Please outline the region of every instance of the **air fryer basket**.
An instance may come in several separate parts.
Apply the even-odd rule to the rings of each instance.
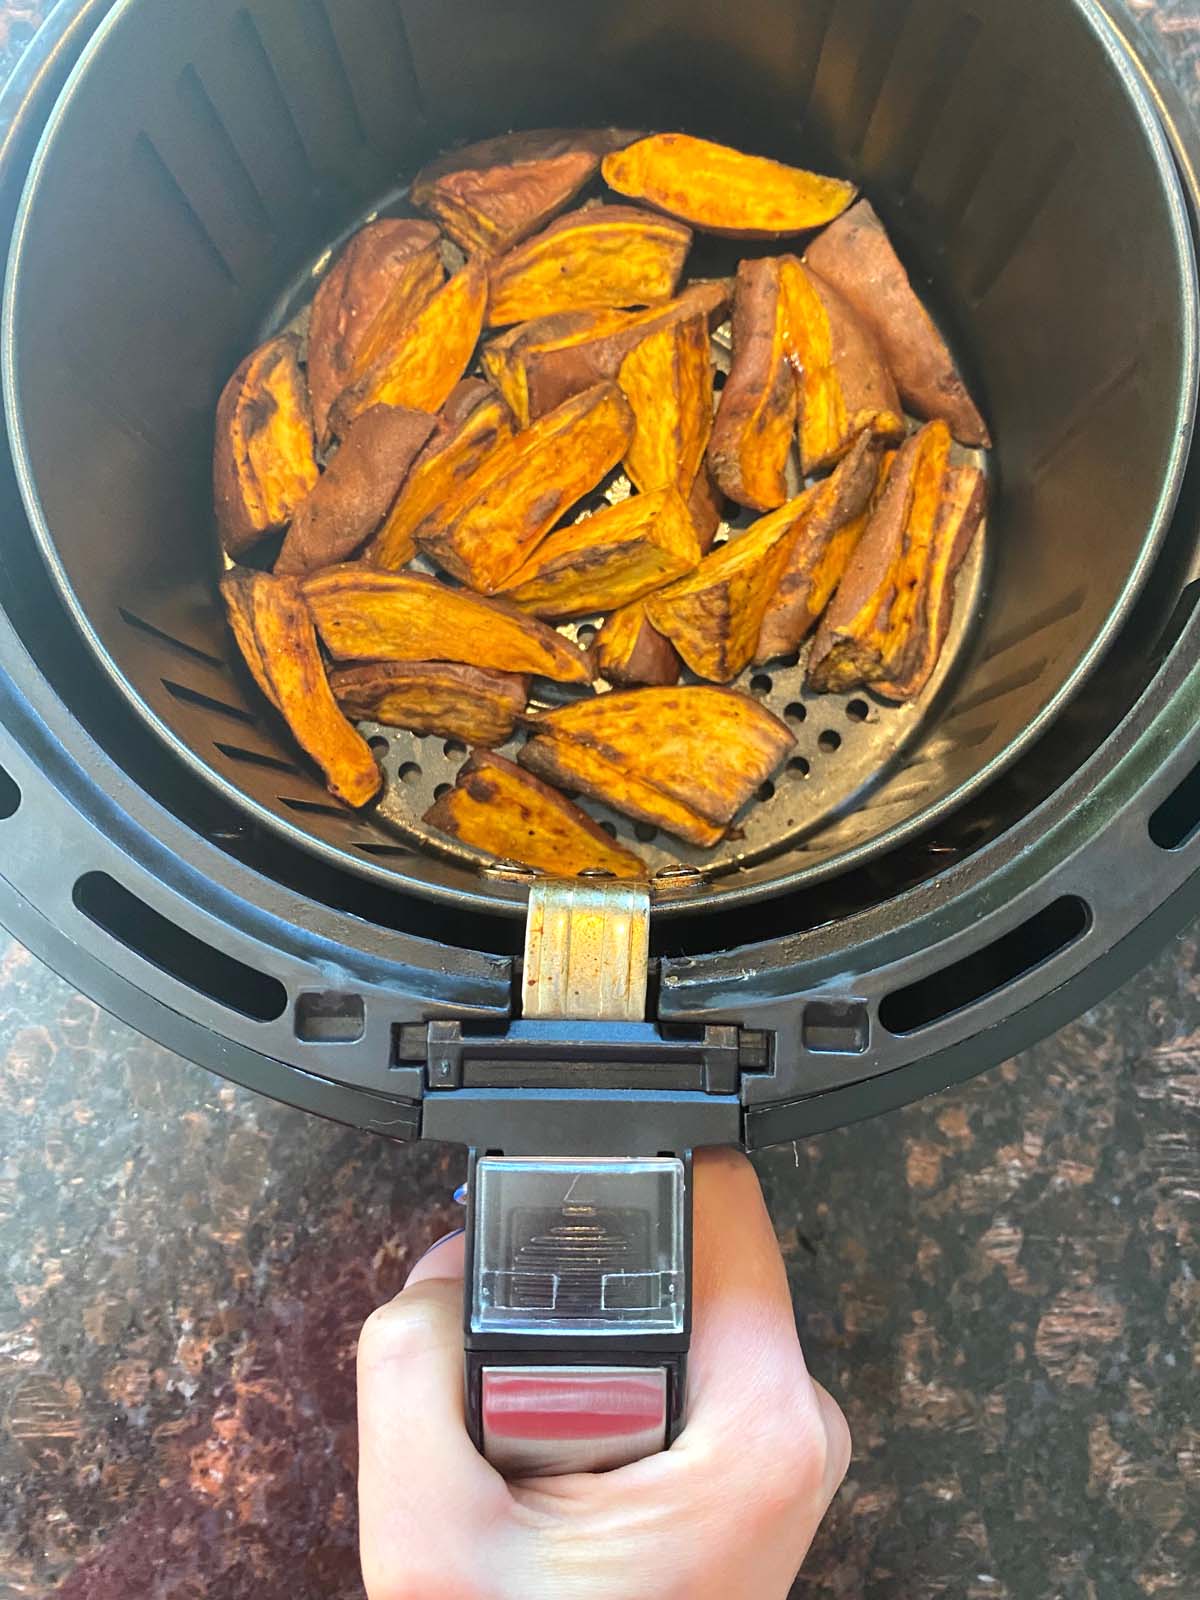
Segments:
[[[503,5],[475,0],[216,0],[194,7],[120,0],[59,104],[34,166],[13,250],[6,311],[8,416],[31,521],[67,606],[113,680],[179,756],[276,831],[352,871],[463,906],[520,909],[520,888],[408,849],[392,828],[335,806],[247,686],[216,606],[208,469],[214,396],[242,352],[287,313],[333,245],[434,152],[464,138],[557,122],[679,127],[856,177],[881,211],[963,358],[998,438],[985,568],[963,587],[957,659],[931,704],[888,712],[859,697],[805,697],[795,665],[754,685],[798,732],[797,759],[759,810],[767,845],[748,840],[741,869],[714,877],[685,903],[714,907],[846,872],[980,791],[1037,738],[1089,677],[1151,570],[1179,491],[1195,411],[1195,273],[1185,211],[1164,137],[1135,92],[1131,68],[1084,0],[784,0]],[[422,760],[397,740],[388,765],[416,765],[427,788],[449,777],[462,752],[427,739]],[[1107,713],[1102,697],[1082,719],[1092,731]]]

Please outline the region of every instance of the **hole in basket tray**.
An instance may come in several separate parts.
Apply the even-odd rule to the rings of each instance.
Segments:
[[[422,769],[418,763],[409,761],[401,764],[397,773],[399,780],[407,784],[414,784],[422,777]]]
[[[831,754],[835,752],[841,747],[842,741],[841,737],[836,731],[827,729],[820,734],[817,741],[820,749],[827,754]]]
[[[786,719],[803,723],[807,717],[807,708],[800,702],[791,702],[786,706],[784,714]]]
[[[21,803],[21,790],[4,768],[0,767],[0,821],[6,820],[15,815]]]
[[[846,714],[849,720],[859,723],[864,722],[868,719],[870,709],[869,704],[865,700],[856,698],[849,701],[846,706]]]
[[[1200,827],[1200,765],[1196,765],[1153,813],[1148,821],[1148,832],[1153,843],[1163,850],[1175,850],[1186,844]],[[3,815],[3,800],[0,792],[0,815]]]

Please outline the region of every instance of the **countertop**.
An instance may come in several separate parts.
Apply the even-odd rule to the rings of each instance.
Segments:
[[[956,1093],[758,1160],[788,1265],[799,1326],[814,1370],[845,1404],[856,1440],[852,1470],[793,1593],[804,1600],[1193,1600],[1200,1591],[1200,1288],[1195,1269],[1200,1206],[1200,945],[1189,935],[1084,1020]],[[0,1600],[57,1593],[70,1600],[347,1600],[361,1595],[355,1544],[353,1347],[364,1316],[399,1287],[410,1263],[457,1219],[458,1152],[387,1146],[241,1092],[133,1034],[0,935]],[[1200,9],[1191,0],[1129,0],[1137,25],[1168,52],[1185,93],[1200,96]],[[0,72],[7,71],[46,7],[0,3]]]

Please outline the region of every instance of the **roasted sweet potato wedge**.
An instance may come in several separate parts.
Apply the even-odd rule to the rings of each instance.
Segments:
[[[440,415],[445,427],[434,433],[413,466],[385,522],[366,553],[366,560],[382,568],[396,570],[407,564],[416,552],[415,531],[439,507],[449,502],[498,447],[513,437],[513,418],[505,401],[488,385],[477,380],[465,380],[451,396]]]
[[[753,658],[766,606],[779,583],[804,506],[803,495],[755,522],[751,527],[712,550],[688,576],[646,598],[647,616],[655,628],[669,638],[688,666],[701,677],[720,683],[730,683]]]
[[[688,499],[704,459],[713,420],[713,370],[707,317],[701,316],[666,324],[643,337],[621,364],[618,381],[635,417],[635,432],[625,460],[625,471],[636,488],[645,492],[669,486]]]
[[[831,476],[806,491],[786,561],[766,605],[754,658],[761,663],[795,650],[825,609],[865,528],[868,510],[879,475],[879,450],[870,434],[862,434]]]
[[[709,464],[705,460],[696,476],[688,500],[689,513],[700,544],[702,554],[707,554],[711,549],[721,526],[725,504],[725,499],[714,479]]]
[[[941,418],[947,422],[954,437],[966,446],[987,448],[992,444],[987,425],[967,390],[947,345],[915,291],[871,203],[862,199],[810,244],[804,261],[823,282],[832,286],[876,337],[906,408],[922,419]]]
[[[633,418],[616,384],[599,384],[575,396],[493,451],[478,473],[465,484],[454,499],[438,507],[417,530],[417,543],[443,569],[485,595],[499,590],[566,511],[601,480],[622,457],[632,436]]]
[[[297,580],[260,573],[237,572],[225,575],[221,586],[234,631],[250,669],[304,751],[321,769],[331,792],[350,806],[362,807],[377,795],[383,780],[370,748],[341,712],[328,685],[311,617]]]
[[[316,438],[324,440],[332,403],[423,308],[442,285],[445,275],[438,248],[438,231],[432,224],[415,219],[385,219],[369,224],[354,235],[319,286],[312,305],[307,352],[308,381]]]
[[[331,412],[331,426],[340,436],[356,417],[371,406],[382,403],[436,413],[462,377],[478,341],[487,301],[487,270],[481,262],[470,262],[444,285],[352,385],[343,392]]]
[[[791,256],[780,258],[788,354],[798,375],[801,468],[806,476],[832,466],[845,454],[859,434],[867,430],[885,442],[899,442],[906,432],[898,395],[875,337],[837,292]]]
[[[621,879],[646,877],[645,863],[633,852],[616,844],[605,830],[561,794],[515,764],[494,754],[476,752],[460,771],[454,788],[427,812],[423,821],[447,835],[501,859],[514,861],[561,876],[575,876],[585,871],[606,871]]]
[[[491,266],[488,326],[504,326],[571,310],[611,307],[645,306],[674,294],[692,240],[690,228],[628,206],[589,206],[561,218],[495,261]]]
[[[741,238],[776,238],[822,226],[843,212],[857,193],[855,186],[681,133],[659,133],[639,140],[605,157],[601,171],[606,183],[620,194],[643,201],[706,232]]]
[[[363,412],[349,428],[329,467],[297,509],[274,568],[276,574],[299,574],[349,559],[375,532],[397,496],[411,466],[435,428],[435,419],[423,412],[381,405]]]
[[[529,680],[524,674],[485,670],[459,663],[440,661],[383,661],[334,668],[329,675],[330,687],[346,715],[353,721],[367,720],[420,733],[460,739],[472,745],[493,746],[508,740],[527,704]]]
[[[858,685],[888,679],[903,671],[904,659],[914,633],[916,607],[945,490],[951,441],[947,424],[937,421],[927,424],[900,448],[878,503],[813,642],[808,672],[810,686],[819,690],[843,691]]]
[[[674,488],[665,488],[605,506],[580,521],[551,533],[506,583],[503,596],[522,609],[542,618],[559,619],[608,611],[643,597],[694,568],[700,560],[699,546],[686,506]]]
[[[673,645],[651,625],[646,615],[644,602],[636,601],[613,612],[604,622],[595,641],[595,655],[597,675],[615,687],[670,686],[678,682],[681,670],[681,661]]]
[[[733,308],[733,359],[712,430],[708,461],[720,490],[739,503],[765,512],[778,507],[788,498],[786,468],[797,419],[797,383],[789,360],[787,320],[780,258],[763,258],[739,263]]]
[[[601,157],[638,136],[630,131],[611,129],[545,129],[506,135],[472,144],[438,158],[419,172],[409,193],[414,204],[436,216],[446,233],[469,254],[493,255],[503,252],[541,228],[569,204],[599,170]]]
[[[898,702],[918,698],[932,677],[952,621],[958,572],[981,526],[986,504],[986,479],[976,467],[950,468],[935,524],[931,546],[919,589],[908,639],[891,678],[872,683],[875,693]]]
[[[539,675],[563,682],[588,683],[593,679],[588,660],[570,641],[510,605],[451,588],[421,574],[384,572],[360,564],[325,569],[304,581],[304,592],[325,647],[336,661],[459,661],[486,669]]]
[[[241,362],[225,386],[217,406],[213,469],[214,503],[222,547],[236,559],[266,533],[281,530],[319,478],[308,393],[299,363],[299,340],[287,334],[266,342]]]
[[[731,280],[704,280],[687,286],[677,298],[641,311],[598,310],[567,312],[526,323],[488,341],[481,354],[485,371],[506,398],[522,426],[596,382],[617,377],[623,360],[644,336],[673,322],[703,316],[711,327],[726,314],[733,293]]]

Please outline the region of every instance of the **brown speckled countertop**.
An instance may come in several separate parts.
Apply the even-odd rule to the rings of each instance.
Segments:
[[[805,1600],[1194,1600],[1200,1593],[1200,1289],[1200,944],[1188,936],[1089,1017],[959,1092],[758,1161],[789,1265],[800,1327],[815,1370],[847,1407],[857,1446],[849,1479],[793,1593]],[[0,934],[0,1600],[60,1593],[69,1600],[342,1600],[361,1595],[355,1550],[353,1345],[366,1312],[396,1290],[415,1255],[457,1221],[450,1193],[463,1172],[457,1152],[386,1146],[226,1086],[109,1019]],[[1128,0],[1139,26],[1158,36],[1186,93],[1200,98],[1200,12],[1193,0]],[[7,70],[46,6],[0,3],[0,70]]]

